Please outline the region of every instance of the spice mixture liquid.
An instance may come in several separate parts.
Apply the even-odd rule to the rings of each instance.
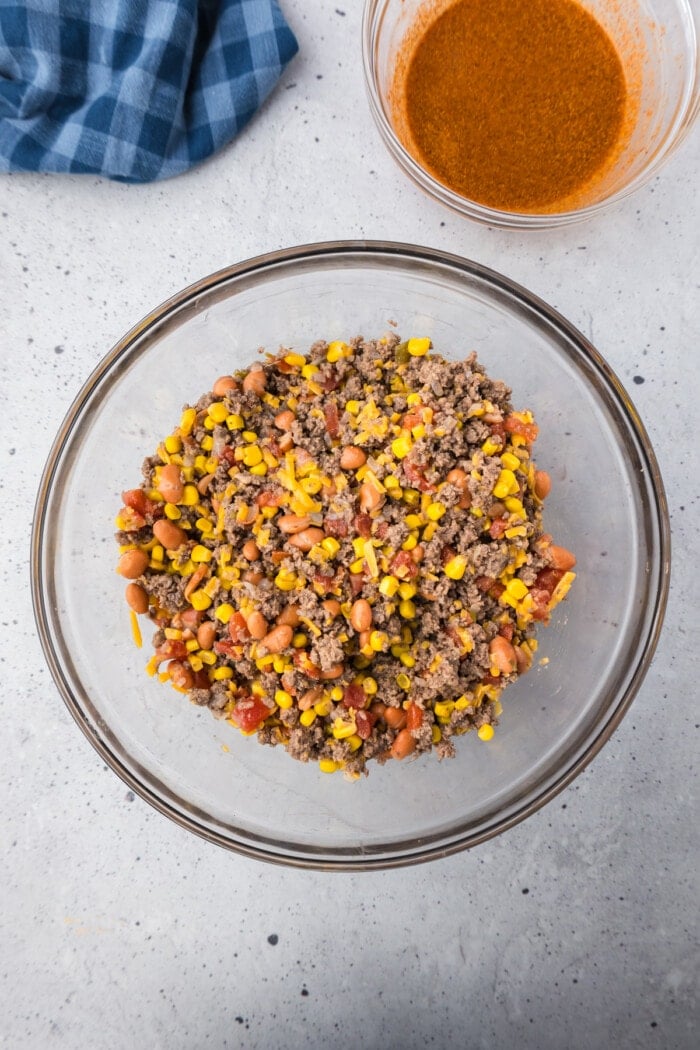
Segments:
[[[624,71],[618,54],[603,27],[574,0],[456,0],[419,35],[409,34],[408,51],[398,63],[400,122],[411,142],[407,147],[437,179],[461,195],[491,207],[515,211],[557,210],[556,203],[576,192],[612,160],[622,127],[627,93]]]

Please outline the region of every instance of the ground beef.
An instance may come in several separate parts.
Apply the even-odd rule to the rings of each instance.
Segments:
[[[538,430],[530,413],[514,411],[506,385],[490,379],[473,353],[461,361],[447,361],[431,352],[428,339],[402,340],[394,332],[380,339],[314,343],[306,358],[285,348],[253,368],[219,379],[212,390],[184,409],[180,423],[142,467],[142,487],[126,492],[118,521],[119,569],[131,582],[126,594],[134,612],[147,613],[156,628],[149,671],[168,678],[194,702],[271,746],[282,745],[292,757],[358,778],[371,759],[379,763],[434,749],[440,759],[454,755],[453,738],[472,730],[489,740],[501,712],[500,694],[533,662],[536,622],[545,622],[573,579],[573,556],[543,533],[541,515],[549,479],[536,470],[530,454]]]

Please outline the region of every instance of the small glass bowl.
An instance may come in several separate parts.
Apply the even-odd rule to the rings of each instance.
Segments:
[[[434,7],[440,11],[454,0],[366,0],[363,17],[362,36],[365,81],[372,113],[385,144],[402,169],[425,191],[460,214],[493,226],[526,229],[554,227],[580,221],[621,200],[651,178],[685,138],[700,110],[700,62],[698,52],[698,17],[689,0],[578,0],[605,28],[618,51],[625,70],[631,99],[622,150],[610,169],[565,211],[515,212],[491,208],[457,194],[430,174],[407,148],[405,135],[398,130],[392,104],[396,58],[419,9]]]
[[[37,624],[50,669],[70,711],[97,751],[134,791],[181,825],[207,839],[256,858],[322,869],[365,869],[409,864],[474,846],[518,822],[554,796],[584,768],[619,724],[646,672],[657,642],[668,589],[669,549],[667,509],[656,460],[630,398],[608,366],[586,339],[548,306],[504,277],[473,262],[418,247],[380,242],[336,242],[282,251],[230,267],[186,289],[147,316],[108,353],[81,390],[58,433],[40,484],[32,542],[32,588]],[[490,374],[511,384],[515,406],[532,408],[541,429],[535,456],[554,482],[546,504],[545,527],[578,556],[578,579],[548,628],[541,630],[536,665],[504,694],[502,722],[490,744],[471,733],[457,739],[457,758],[439,763],[434,755],[373,767],[368,777],[352,783],[291,759],[281,748],[263,747],[144,673],[151,639],[139,650],[133,645],[113,534],[121,491],[138,483],[141,464],[179,419],[183,403],[196,399],[218,376],[251,363],[260,345],[275,352],[281,344],[304,352],[314,340],[381,335],[395,321],[401,334],[428,336],[445,356],[462,357],[474,348]]]

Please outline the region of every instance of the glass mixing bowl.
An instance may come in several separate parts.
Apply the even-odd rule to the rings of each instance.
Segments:
[[[33,601],[41,640],[55,681],[75,719],[100,754],[134,791],[185,828],[249,856],[310,867],[360,869],[407,864],[455,852],[494,836],[538,809],[576,776],[607,740],[632,701],[654,652],[666,600],[669,563],[668,519],[662,483],[649,441],[630,399],[609,367],[582,335],[545,304],[504,277],[467,260],[418,247],[380,242],[341,242],[302,247],[254,259],[216,273],[178,294],[143,320],[109,352],[80,392],[55,441],[40,485],[32,543]],[[250,363],[261,344],[273,352],[282,344],[304,351],[318,337],[332,339],[383,334],[393,320],[401,333],[428,336],[445,356],[462,356],[475,348],[489,373],[511,384],[515,406],[532,408],[541,429],[535,456],[554,481],[546,506],[546,527],[578,556],[578,579],[548,628],[540,631],[539,663],[504,694],[503,719],[492,742],[483,744],[473,732],[457,739],[457,758],[439,763],[434,755],[373,767],[369,776],[353,783],[290,759],[283,750],[263,747],[143,672],[151,650],[133,645],[113,534],[121,491],[138,483],[142,461],[178,420],[184,402],[196,399],[220,375]]]
[[[363,17],[362,38],[365,81],[372,113],[385,145],[403,170],[426,192],[465,216],[496,226],[530,229],[558,226],[588,218],[618,201],[649,180],[683,140],[700,111],[700,80],[698,48],[698,14],[692,0],[578,0],[604,27],[616,47],[625,71],[630,101],[622,139],[623,146],[610,169],[561,212],[521,213],[491,208],[456,194],[425,170],[407,147],[407,131],[401,128],[400,108],[396,107],[394,77],[397,57],[418,11],[433,8],[438,12],[455,0],[366,0]]]

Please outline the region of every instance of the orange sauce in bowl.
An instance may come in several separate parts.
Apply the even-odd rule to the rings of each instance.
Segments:
[[[432,176],[458,194],[491,208],[519,212],[564,210],[567,202],[594,179],[599,179],[618,156],[628,98],[623,62],[603,26],[575,0],[455,0],[439,6],[437,16],[423,20],[407,37],[397,66],[394,95],[397,131],[407,149]]]

